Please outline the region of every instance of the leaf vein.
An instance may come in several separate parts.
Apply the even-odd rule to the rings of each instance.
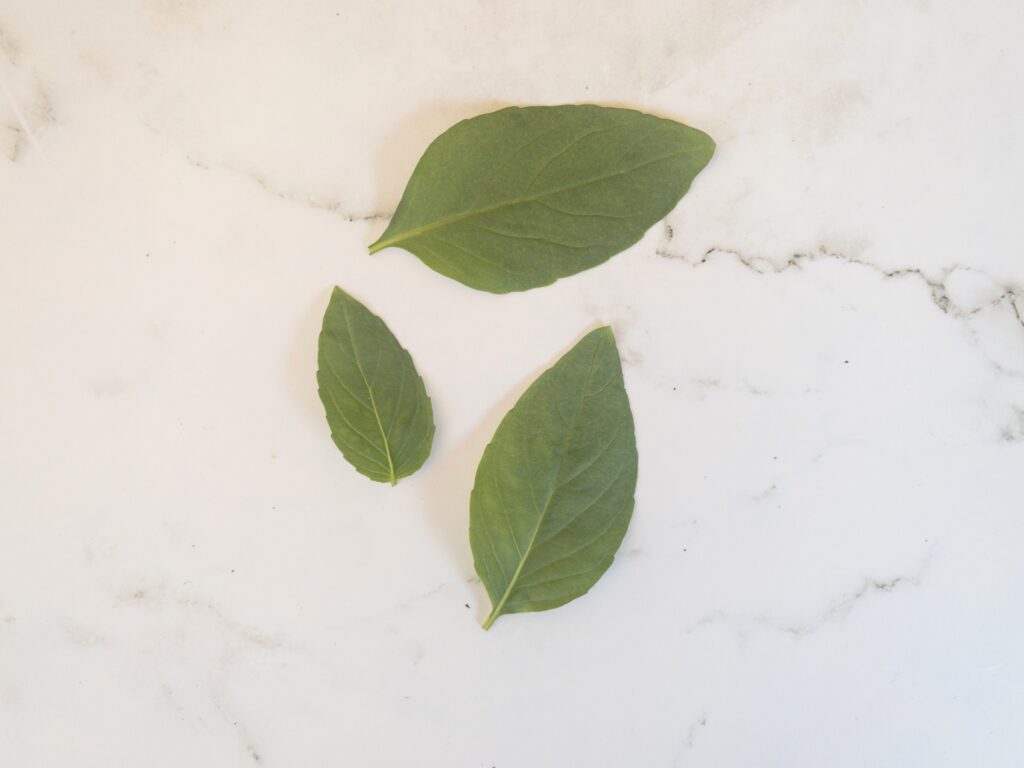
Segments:
[[[461,212],[440,220],[420,226],[376,243],[373,248],[373,252],[451,225],[472,217],[526,203],[534,202],[566,192],[578,190],[610,179],[627,175],[643,168],[681,156],[698,152],[701,148],[695,147],[681,150],[640,163],[632,167],[561,187],[531,196],[518,198],[493,205]]]
[[[536,182],[551,165],[558,159],[577,146],[585,139],[597,134],[604,133],[621,128],[630,121],[623,121],[611,126],[592,130],[576,138],[560,151],[550,158],[534,176],[528,184],[526,188],[528,192],[532,190]]]
[[[321,390],[327,392],[328,396],[331,400],[337,413],[355,434],[364,440],[367,444],[386,458],[386,454],[375,444],[373,440],[354,425],[344,413],[334,396],[334,393],[329,390]]]
[[[393,485],[397,480],[394,468],[394,464],[390,450],[390,446],[381,421],[379,410],[374,399],[374,395],[362,366],[355,344],[355,338],[348,312],[347,302],[342,302],[341,306],[346,325],[352,342],[354,361],[368,392],[373,414],[384,445],[384,455],[386,456],[390,472],[390,479]]]

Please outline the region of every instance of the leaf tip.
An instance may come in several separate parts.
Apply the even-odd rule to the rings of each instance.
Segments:
[[[717,149],[717,145],[714,139],[707,133],[703,131],[698,131],[702,140],[705,159],[705,165],[709,162],[714,155]]]
[[[603,325],[592,330],[588,335],[598,338],[610,341],[615,345],[615,338],[613,328],[609,325]]]

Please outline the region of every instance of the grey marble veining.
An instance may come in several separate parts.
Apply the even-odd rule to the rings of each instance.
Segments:
[[[1018,190],[1024,159],[1023,7],[1016,2],[750,0],[605,2],[249,3],[241,0],[66,3],[0,1],[0,764],[29,767],[183,766],[737,766],[977,766],[1014,768],[1024,762],[1024,645],[1021,477],[1024,464],[1024,276]],[[581,102],[631,105],[708,130],[719,151],[679,206],[638,244],[600,267],[542,289],[499,297],[468,290],[395,249],[368,256],[421,152],[451,122],[507,104]],[[597,322],[614,326],[636,422],[640,465],[636,513],[616,562],[592,593],[554,612],[507,617],[485,634],[478,625],[489,610],[467,545],[468,497],[478,459],[500,419],[534,377]],[[390,489],[356,475],[331,445],[315,390],[316,336],[331,287],[336,282],[378,312],[412,353],[431,393],[439,431],[423,470]]]

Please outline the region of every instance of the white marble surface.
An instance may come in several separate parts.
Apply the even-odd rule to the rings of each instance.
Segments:
[[[1024,270],[1020,210],[1024,147],[1024,6],[1017,0],[728,0],[349,2],[251,2],[247,0],[0,0],[0,764],[14,768],[320,766],[477,768],[1024,766]],[[367,256],[421,151],[450,122],[506,103],[623,103],[686,121],[713,134],[720,150],[681,205],[639,244],[601,267],[543,289],[502,297],[475,292],[435,274],[401,250]],[[558,611],[502,618],[489,633],[479,629],[488,607],[467,547],[468,495],[477,460],[497,421],[533,377],[597,321],[614,324],[636,417],[641,464],[634,520],[615,565],[592,593]],[[439,427],[432,458],[394,490],[357,476],[331,445],[314,387],[316,333],[331,285],[339,283],[383,316],[414,355],[432,395]]]

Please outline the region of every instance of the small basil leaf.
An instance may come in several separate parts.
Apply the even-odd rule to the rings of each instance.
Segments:
[[[534,382],[503,419],[479,464],[471,497],[470,540],[476,570],[489,595],[493,609],[483,626],[486,630],[501,614],[545,610],[558,607],[586,593],[609,567],[627,529],[633,509],[637,462],[633,421],[612,329],[605,327],[591,332]]]
[[[715,144],[707,134],[679,123],[632,110],[588,105],[510,107],[456,123],[429,146],[414,171],[395,214],[381,238],[370,247],[370,254],[395,244],[413,253],[431,268],[469,286],[498,294],[546,285],[599,264],[637,242],[649,227],[671,211],[714,153]]]
[[[325,314],[319,340],[317,382],[334,442],[354,469],[373,480],[395,484],[400,478],[410,475],[422,465],[430,453],[434,429],[431,403],[411,358],[381,319],[340,288],[335,287]]]

